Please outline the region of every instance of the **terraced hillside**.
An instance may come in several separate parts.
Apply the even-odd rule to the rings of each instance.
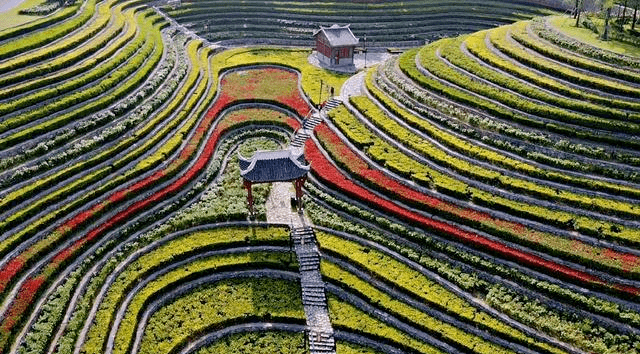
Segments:
[[[352,87],[362,80],[359,94],[345,98],[345,106],[330,112],[330,124],[316,128],[319,141],[340,169],[355,181],[349,184],[326,173],[319,178],[326,187],[314,192],[339,212],[355,213],[380,229],[374,241],[392,244],[402,255],[434,271],[470,296],[478,296],[493,308],[518,321],[583,350],[597,352],[637,352],[638,327],[634,319],[638,310],[638,190],[638,122],[639,84],[638,57],[621,55],[576,42],[555,27],[551,18],[542,18],[439,41],[408,51],[353,80]],[[369,242],[363,227],[346,221],[335,224],[319,217],[316,223],[361,234],[351,239]],[[407,226],[391,225],[363,205],[378,205],[382,214],[391,214]],[[347,262],[356,252],[337,245],[326,252]],[[336,187],[351,198],[369,201],[356,207],[332,194]],[[358,266],[369,267],[370,260],[364,255]],[[403,272],[385,278],[394,283]],[[316,155],[307,153],[313,164]],[[428,234],[415,231],[415,225]],[[375,275],[384,278],[386,271]]]
[[[0,353],[546,353],[637,353],[640,349],[639,168],[640,56],[619,54],[576,42],[558,29],[554,18],[543,18],[438,41],[408,51],[352,77],[313,67],[307,60],[310,50],[248,47],[219,51],[141,1],[85,0],[21,27],[0,31]],[[256,214],[250,217],[237,157],[274,149],[303,150],[312,170],[305,185],[304,214],[290,209],[292,191],[287,183],[253,186]],[[342,88],[339,96],[326,100],[330,87]]]
[[[497,0],[475,2],[461,1],[444,2],[430,0],[394,1],[295,1],[291,2],[269,1],[245,1],[241,3],[216,0],[194,1],[185,0],[162,7],[177,21],[208,40],[222,45],[253,44],[265,44],[311,46],[313,33],[321,26],[330,26],[334,24],[349,24],[357,37],[361,38],[362,45],[366,34],[368,47],[413,47],[441,37],[473,32],[547,13],[553,10],[565,10],[565,6],[561,1],[545,0],[505,1]]]

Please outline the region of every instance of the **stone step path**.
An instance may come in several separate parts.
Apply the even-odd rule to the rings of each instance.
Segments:
[[[306,316],[306,338],[309,345],[310,354],[336,354],[336,348],[334,334],[329,315],[324,283],[320,271],[320,256],[316,241],[315,233],[303,214],[293,213],[288,205],[290,191],[285,188],[290,188],[290,182],[273,189],[267,204],[267,222],[286,221],[288,218],[291,229],[290,238],[295,250],[299,266],[303,309]],[[304,120],[302,128],[297,131],[290,145],[290,149],[299,150],[304,148],[304,144],[311,136],[315,127],[325,119],[328,112],[343,104],[339,98],[330,98],[320,111],[314,111]]]
[[[310,133],[308,133],[306,129],[297,132],[295,136],[290,145],[291,147],[296,148],[301,148],[309,137],[310,137]]]
[[[342,104],[342,102],[339,98],[333,97],[328,101],[326,102],[323,108],[323,111],[325,111],[325,113],[329,113],[328,112]]]
[[[290,148],[297,149],[302,148],[307,139],[312,135],[313,129],[325,119],[327,113],[334,109],[342,104],[342,102],[338,97],[333,97],[325,103],[321,111],[316,111],[312,113],[309,117],[304,120],[302,128],[297,131],[290,145]]]
[[[315,234],[312,228],[308,226],[301,227],[292,227],[290,237],[294,246],[300,268],[300,273],[302,296],[302,302],[306,316],[307,332],[307,338],[309,345],[310,354],[323,354],[336,353],[334,336],[329,316],[325,291],[325,286],[320,273],[320,260],[319,251],[316,242]]]

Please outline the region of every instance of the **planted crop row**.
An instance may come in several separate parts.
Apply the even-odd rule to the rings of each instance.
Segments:
[[[363,97],[351,98],[352,103],[375,125],[397,140],[401,141],[423,154],[459,172],[469,174],[482,181],[486,181],[551,200],[558,200],[587,209],[593,209],[615,214],[632,216],[636,212],[633,204],[615,201],[599,197],[588,197],[565,191],[560,191],[531,182],[513,177],[503,175],[479,166],[474,166],[465,160],[457,159],[449,155],[444,156],[440,149],[430,144],[391,119],[371,101]],[[502,155],[475,145],[439,130],[428,122],[412,115],[381,95],[378,95],[389,108],[400,116],[403,120],[425,132],[439,141],[466,155],[533,176],[535,178],[543,177],[552,180],[593,189],[620,193],[623,189],[625,194],[629,194],[635,197],[640,195],[637,189],[621,186],[615,184],[584,178],[578,178],[555,172],[546,171],[540,168]]]
[[[305,340],[303,333],[295,333],[271,331],[255,333],[255,332],[230,335],[197,350],[195,353],[200,354],[239,353],[243,351],[256,354],[271,354],[279,352],[286,354],[305,354],[306,348],[302,347]],[[379,354],[372,350],[368,351],[363,348],[350,348],[350,344],[343,344],[342,348],[338,343],[340,353],[353,354]]]
[[[19,95],[41,87],[62,81],[84,73],[98,64],[110,59],[130,41],[134,38],[138,27],[133,9],[122,13],[122,6],[117,6],[111,10],[111,21],[106,31],[94,36],[88,41],[82,44],[82,53],[72,52],[55,57],[51,60],[38,63],[30,67],[22,69],[0,77],[0,86],[12,86],[0,90],[0,98],[6,99],[15,95]]]
[[[369,176],[372,169],[356,155],[351,152],[347,155],[346,146],[340,146],[333,150],[324,140],[324,144],[336,162],[352,173],[360,180],[376,189],[390,193],[413,205],[480,229],[484,231],[541,249],[553,254],[573,258],[591,265],[619,268],[617,272],[626,274],[628,263],[624,266],[619,261],[624,254],[611,258],[603,257],[599,247],[590,245],[577,240],[562,237],[528,228],[526,232],[521,232],[524,226],[512,221],[496,221],[488,217],[470,217],[470,215],[484,215],[485,213],[470,210],[438,200],[429,201],[432,197],[418,194],[408,198],[410,189],[376,173],[376,177]],[[452,186],[461,185],[457,193],[483,204],[513,211],[522,216],[563,224],[568,216],[572,221],[578,218],[567,213],[555,213],[520,202],[514,202],[502,197],[470,187],[462,182],[446,177],[440,178],[438,174],[405,155],[373,135],[361,126],[354,117],[345,112],[335,111],[334,118],[348,136],[355,136],[355,140],[361,142],[363,138],[370,144],[366,151],[374,159],[391,169],[418,181],[427,181],[450,193]],[[624,241],[636,242],[637,230],[630,229],[623,235],[629,238]],[[589,218],[583,217],[580,224],[585,228],[596,225]],[[580,250],[576,250],[576,243],[581,244]],[[536,215],[537,211],[543,215]]]
[[[383,197],[375,194],[347,179],[343,174],[330,164],[315,145],[306,143],[307,159],[312,162],[313,173],[322,181],[350,196],[374,205],[381,210],[398,216],[438,234],[453,236],[463,242],[479,247],[502,257],[506,257],[535,268],[552,270],[559,276],[597,286],[610,287],[618,291],[634,293],[633,286],[623,286],[615,282],[611,283],[591,274],[586,273],[527,252],[513,248],[471,232],[463,231],[457,227],[443,222],[433,220],[405,209]],[[522,225],[494,219],[487,215],[450,205],[415,191],[396,181],[389,178],[379,171],[371,168],[343,143],[323,124],[316,129],[318,137],[333,159],[347,168],[354,177],[362,178],[376,189],[402,201],[428,210],[435,207],[438,214],[453,215],[458,214],[457,220],[473,222],[474,228],[479,228],[504,237],[527,237],[539,234]],[[602,258],[602,262],[614,267],[622,266],[628,271],[629,254],[621,254],[617,257],[607,257],[612,254],[607,250],[607,256],[597,252],[594,254],[588,251],[584,260],[594,267],[601,263],[592,263],[595,257]],[[625,272],[626,276],[634,271]],[[586,244],[580,243],[588,249]]]
[[[299,3],[285,5],[273,2],[248,2],[229,6],[225,3],[210,1],[187,3],[177,8],[166,7],[167,12],[181,23],[193,29],[202,36],[213,41],[238,40],[245,43],[251,38],[267,41],[271,41],[275,38],[287,43],[292,41],[302,43],[309,41],[309,34],[319,26],[329,23],[351,23],[353,29],[359,33],[367,33],[369,46],[383,46],[387,44],[394,46],[410,46],[428,39],[434,38],[434,34],[443,33],[459,33],[464,30],[470,32],[493,26],[497,23],[506,23],[545,12],[537,4],[490,1],[475,2],[471,12],[469,3],[459,2],[443,4],[429,0],[394,3],[357,4],[344,2],[328,5],[328,3],[316,3],[312,5]],[[221,19],[213,21],[205,13],[217,13]],[[280,20],[288,22],[285,28],[278,24]]]
[[[12,57],[32,49],[39,48],[58,39],[59,39],[83,26],[95,15],[97,0],[87,0],[87,4],[81,4],[75,5],[82,9],[79,14],[52,27],[32,32],[27,34],[16,41],[11,40],[0,44],[0,59],[4,59]],[[71,40],[67,46],[60,47],[50,52],[49,57],[53,56],[63,51],[73,48]],[[5,72],[13,68],[13,66],[0,66],[0,72]]]
[[[50,99],[64,100],[68,96],[72,95],[77,89],[92,83],[103,83],[105,75],[123,73],[116,76],[121,80],[133,71],[124,64],[133,56],[140,54],[144,59],[154,44],[147,43],[145,49],[145,33],[148,28],[138,28],[134,16],[130,11],[128,18],[130,27],[124,41],[115,42],[115,50],[104,52],[97,56],[93,60],[81,65],[75,66],[61,75],[52,75],[40,80],[29,81],[25,84],[15,87],[9,87],[2,92],[2,96],[12,98],[0,105],[0,114],[10,116],[1,127],[2,132],[43,116],[32,111],[24,114],[25,118],[19,119],[14,118],[19,111],[38,104],[50,114],[67,107],[79,101],[84,97],[89,98],[93,96],[82,96],[65,104],[61,103],[57,106],[45,106]],[[42,84],[55,83],[59,85],[43,87],[36,91],[26,92],[26,90],[38,89]],[[67,73],[79,74],[69,78],[65,77]],[[107,91],[111,86],[102,86],[103,90]],[[47,73],[38,73],[40,77]],[[140,30],[137,36],[132,37]],[[66,64],[70,67],[73,63]],[[30,114],[33,118],[29,119]],[[98,63],[102,64],[96,67]]]
[[[612,160],[618,159],[628,163],[636,164],[631,156],[605,151],[600,145],[597,149],[575,144],[566,140],[550,141],[548,134],[543,135],[538,132],[530,132],[518,127],[508,125],[503,122],[493,121],[476,113],[457,109],[451,104],[430,94],[416,86],[391,67],[395,62],[391,61],[380,68],[367,83],[370,92],[377,101],[399,118],[405,115],[397,112],[397,106],[410,111],[412,116],[420,117],[418,126],[411,120],[404,121],[416,129],[421,129],[420,125],[432,125],[445,132],[472,140],[486,146],[491,146],[501,151],[522,156],[546,174],[552,176],[559,172],[564,183],[568,176],[561,171],[554,171],[545,167],[551,166],[580,174],[575,179],[580,180],[583,175],[598,175],[631,182],[638,182],[638,177],[633,168]],[[601,180],[596,181],[592,178],[587,188],[594,189],[594,183],[598,184],[605,181]],[[618,194],[624,187],[619,190],[613,190],[608,193]],[[542,177],[550,180],[548,176]]]
[[[458,268],[451,269],[452,265],[445,265],[436,260],[429,260],[427,254],[432,247],[445,250],[454,254],[462,255],[464,251],[454,246],[447,247],[437,246],[432,238],[423,236],[400,225],[391,225],[394,233],[409,236],[422,244],[425,240],[428,244],[422,249],[407,249],[407,243],[402,241],[402,245],[395,245],[399,252],[418,263],[430,268],[457,283],[467,284],[464,289],[476,295],[480,294],[489,298],[488,302],[497,309],[513,315],[531,327],[539,329],[555,337],[574,344],[581,348],[598,352],[616,351],[634,346],[637,336],[608,330],[600,324],[591,322],[591,320],[581,319],[561,306],[546,307],[536,300],[529,299],[503,287],[489,284],[475,277],[477,273],[466,279],[459,276],[466,274]],[[351,254],[356,254],[356,259],[365,259],[370,263],[379,262],[380,257],[372,257],[371,252],[377,252],[364,243],[355,244],[347,252],[349,241],[343,240],[339,245],[331,246],[331,254],[339,252],[344,260],[351,259]],[[319,220],[323,223],[327,222],[337,228],[348,228],[349,232],[354,231],[368,235],[376,242],[393,244],[388,235],[373,235],[370,226],[349,226],[350,222],[343,220],[336,222],[339,216],[321,213],[314,221]],[[354,277],[341,271],[333,271],[337,266],[328,263],[335,275],[328,275],[336,282],[342,283]],[[474,263],[478,262],[478,257],[466,256],[465,262]],[[481,278],[494,283],[498,278],[491,276],[480,275]],[[400,286],[395,283],[395,278],[391,276],[388,281],[395,290]],[[510,269],[502,274],[511,277],[517,274],[514,269]],[[367,267],[367,272],[361,274],[371,274],[378,278],[384,270],[373,274]],[[540,349],[553,351],[558,350],[544,345]],[[510,295],[501,297],[496,295],[496,290]],[[485,262],[495,269],[496,265],[489,259]],[[534,280],[533,285],[538,287],[544,282]],[[383,218],[377,218],[388,226],[390,222]],[[407,276],[412,281],[422,284],[418,279]],[[523,342],[530,347],[534,342]],[[343,203],[350,208],[354,208],[352,204]],[[587,321],[591,324],[586,327],[582,325]],[[371,292],[359,296],[366,298]],[[397,304],[399,299],[395,295],[394,299]],[[511,306],[518,302],[520,307]],[[385,263],[386,268],[394,268]],[[545,291],[542,286],[537,291]],[[340,240],[340,236],[331,237]],[[402,236],[395,239],[403,240]]]
[[[564,341],[585,349],[591,352],[631,353],[635,352],[640,344],[640,337],[636,335],[620,334],[613,334],[607,331],[602,327],[585,320],[577,319],[571,315],[559,313],[542,305],[538,302],[512,292],[500,286],[494,286],[486,297],[488,303],[512,317],[526,324],[544,331]]]
[[[536,153],[535,149],[528,149],[520,147],[518,143],[522,143],[542,148],[560,156],[577,155],[581,158],[595,159],[599,162],[604,160],[636,166],[640,163],[639,159],[628,152],[583,140],[572,139],[547,131],[515,124],[508,121],[493,119],[488,115],[450,101],[423,88],[406,75],[399,69],[398,60],[390,59],[381,66],[381,74],[375,76],[376,84],[387,96],[394,98],[405,106],[417,112],[425,118],[431,120],[435,119],[438,124],[491,145],[495,143],[499,148],[512,150],[517,154]],[[574,157],[566,157],[569,166],[575,166]],[[492,134],[486,138],[482,134]],[[594,172],[599,172],[596,165]],[[561,164],[562,168],[569,168]]]
[[[485,99],[493,100],[527,113],[557,121],[561,124],[568,123],[593,128],[614,131],[624,131],[630,133],[640,131],[640,127],[637,123],[615,120],[611,120],[580,114],[555,107],[521,99],[519,96],[475,80],[454,70],[441,60],[439,54],[443,47],[453,45],[456,39],[444,39],[421,49],[419,55],[420,68],[427,68],[430,73],[442,79],[480,95]]]
[[[23,153],[10,156],[0,160],[0,170],[8,169],[2,174],[0,186],[4,188],[11,186],[6,192],[20,188],[27,181],[34,176],[39,175],[38,179],[43,179],[54,173],[56,167],[69,162],[82,155],[85,161],[108,148],[110,142],[120,138],[134,127],[151,118],[155,111],[168,101],[178,88],[187,72],[188,68],[186,54],[179,54],[174,39],[168,38],[167,52],[160,65],[143,86],[118,103],[114,109],[96,113],[84,120],[75,124],[73,128],[63,129],[57,132],[51,139],[44,142],[29,144]],[[70,140],[79,136],[83,137],[80,142],[66,143]],[[127,114],[126,110],[133,106],[137,107]],[[12,167],[27,162],[26,166]],[[91,137],[87,139],[87,133],[94,133]]]
[[[426,165],[418,162],[373,135],[367,130],[352,116],[345,112],[337,111],[332,117],[343,132],[360,147],[366,147],[367,154],[378,162],[403,176],[410,178],[427,187],[434,187],[444,193],[449,194],[461,199],[471,199],[482,204],[510,211],[516,215],[551,223],[565,228],[570,221],[576,230],[586,231],[590,234],[600,236],[604,235],[631,243],[637,242],[637,230],[630,228],[625,228],[620,225],[597,221],[591,218],[557,210],[552,210],[522,202],[514,201],[469,185],[430,168]],[[413,137],[397,124],[383,129],[399,140],[407,143],[413,148],[420,152],[425,153],[426,142]],[[375,119],[384,119],[384,113],[364,97],[356,97],[351,100],[359,110],[375,123]],[[473,173],[474,169],[470,166],[463,167],[451,165],[452,157],[448,155],[434,154],[430,153],[426,155],[430,160],[443,161],[448,166],[463,173]],[[396,110],[401,109],[382,95],[378,97],[390,108]],[[497,183],[506,176],[501,175],[494,179],[488,179],[492,183]],[[427,121],[417,121],[413,116],[404,116],[418,124],[422,124]],[[375,91],[376,87],[370,87],[371,92]],[[405,135],[401,138],[397,137],[401,134]],[[441,151],[436,148],[435,152]],[[398,112],[404,114],[408,112]]]
[[[218,328],[234,320],[241,322],[251,319],[260,320],[287,320],[292,322],[303,323],[304,319],[298,283],[284,280],[264,278],[260,279],[238,280],[223,281],[210,287],[194,291],[188,295],[178,299],[160,309],[150,318],[140,345],[140,353],[169,353],[176,347],[186,343],[199,333],[205,333],[212,328]]]
[[[66,19],[78,14],[78,12],[82,7],[82,2],[75,2],[75,3],[65,7],[62,9],[49,16],[39,18],[24,24],[9,28],[0,31],[0,41],[4,42],[13,39],[18,36],[30,33],[43,29],[47,27],[59,25]]]
[[[377,251],[362,247],[328,234],[321,233],[319,237],[323,251],[338,255],[343,259],[348,259],[349,263],[355,263],[377,279],[389,284],[430,307],[446,313],[459,320],[490,331],[495,334],[507,337],[510,342],[533,342],[516,329],[511,328],[488,314],[475,308],[469,303],[407,266]],[[343,288],[358,292],[372,303],[377,304],[419,327],[436,332],[447,341],[468,350],[483,351],[510,352],[510,350],[485,341],[476,335],[467,333],[440,319],[432,317],[396,298],[377,289],[337,265],[327,262],[322,262],[322,274]],[[562,353],[547,346],[536,343],[537,350]]]
[[[65,249],[60,251],[40,270],[39,274],[35,274],[21,284],[18,293],[18,297],[11,302],[7,311],[9,315],[5,318],[5,322],[15,323],[14,318],[21,316],[26,307],[30,304],[46,279],[60,270],[61,265],[92,243],[105,232],[120,225],[132,215],[140,212],[152,204],[172,196],[199,174],[201,173],[211,157],[220,137],[233,127],[233,124],[218,125],[209,139],[205,140],[206,131],[220,112],[235,99],[241,99],[222,93],[222,97],[217,100],[214,106],[200,123],[199,129],[190,138],[191,143],[186,146],[177,157],[165,168],[131,186],[111,194],[106,200],[95,205],[87,211],[81,212],[61,226],[49,237],[44,241],[34,245],[29,249],[25,250],[24,254],[33,255],[35,250],[42,250],[42,246],[47,246],[53,241],[67,238],[76,228],[115,205],[127,201],[134,194],[149,188],[167,178],[178,174],[182,169],[196,153],[201,143],[205,145],[202,153],[183,175],[172,182],[166,184],[148,198],[136,202],[112,216],[104,223],[92,229],[84,236]],[[1,272],[4,282],[3,286],[12,281],[16,273],[23,267],[24,263],[21,258],[13,258],[10,262],[6,263]],[[285,102],[290,102],[290,96],[278,97]],[[32,279],[39,279],[34,288]],[[269,83],[267,76],[262,75],[262,79]],[[243,91],[243,95],[251,95],[251,92]],[[294,99],[296,93],[289,93]],[[233,93],[234,86],[229,88]],[[288,125],[294,124],[287,121]]]
[[[557,81],[548,76],[541,75],[513,61],[517,58],[503,57],[499,55],[486,46],[489,45],[493,46],[492,41],[503,43],[503,47],[508,46],[507,36],[510,28],[516,28],[516,25],[509,27],[500,27],[485,33],[479,33],[469,36],[465,42],[466,47],[469,51],[492,67],[496,67],[522,79],[566,96],[580,99],[597,104],[617,108],[637,110],[640,105],[638,103],[632,102],[618,98],[604,97],[597,94],[580,90]]]
[[[178,95],[176,99],[171,100],[169,105],[165,107],[149,122],[135,132],[133,137],[129,137],[123,142],[99,155],[49,177],[41,180],[37,183],[7,196],[5,201],[9,203],[16,203],[20,199],[13,199],[29,196],[45,187],[52,185],[78,171],[78,168],[86,169],[88,167],[93,166],[129,146],[136,140],[136,137],[141,138],[148,134],[152,130],[154,126],[168,117],[171,110],[175,110],[182,101],[182,97]],[[157,109],[174,93],[173,91],[179,83],[175,78],[170,83],[169,87],[173,87],[173,89],[165,91],[151,100],[150,105],[146,105],[135,111],[140,117],[135,121],[140,122],[140,118],[144,118],[154,113],[153,110]],[[188,51],[191,61],[196,68],[191,73],[189,78],[183,86],[180,92],[184,97],[193,86],[199,74],[199,63],[197,55],[198,42],[191,42]],[[95,120],[104,122],[105,118],[110,119],[114,118],[116,114],[122,114],[135,105],[137,101],[129,102],[122,102],[112,109],[103,114],[94,115]],[[178,77],[182,76],[186,70],[186,63],[181,63],[182,68],[179,71]],[[166,71],[162,74],[158,75],[160,78],[168,73]],[[130,128],[136,125],[131,123]],[[76,134],[81,132],[76,129]],[[145,86],[145,90],[151,89]],[[156,81],[155,76],[152,81]],[[125,109],[120,109],[121,105]],[[146,93],[148,96],[151,92]]]
[[[595,134],[591,128],[568,127],[554,122],[544,122],[506,108],[491,101],[480,98],[474,95],[445,84],[426,76],[417,68],[415,60],[419,50],[413,49],[406,52],[400,57],[399,62],[400,67],[405,74],[424,88],[438,93],[444,95],[448,98],[466,105],[483,110],[500,118],[506,119],[513,122],[540,129],[545,129],[572,138],[588,139],[594,142],[606,143],[615,146],[622,146],[633,148],[640,144],[636,144],[635,140],[628,140],[622,136],[603,134]],[[446,65],[438,60],[434,60],[434,62],[442,65]]]
[[[620,304],[618,299],[602,298],[602,294],[584,293],[582,288],[573,287],[566,283],[525,269],[496,262],[495,258],[441,238],[413,230],[406,226],[387,219],[355,205],[351,202],[338,199],[315,188],[310,188],[310,193],[323,201],[323,206],[313,203],[307,203],[307,209],[315,224],[346,232],[350,235],[357,235],[362,246],[369,244],[368,240],[384,246],[450,281],[469,294],[486,296],[495,283],[523,293],[523,287],[513,285],[520,284],[532,290],[528,294],[535,294],[534,298],[547,304],[556,311],[575,314],[571,308],[577,307],[586,311],[612,319],[618,323],[615,333],[628,324],[638,325],[640,318],[637,313],[626,306]],[[596,322],[608,328],[612,323],[596,318]],[[528,340],[520,343],[530,347],[533,342]]]
[[[128,176],[119,175],[119,180],[113,180],[97,189],[83,195],[80,199],[73,202],[65,204],[63,208],[58,209],[54,212],[48,214],[43,218],[14,234],[11,238],[4,240],[4,246],[18,241],[22,238],[31,234],[39,230],[43,223],[49,223],[68,212],[87,202],[92,200],[97,196],[110,190],[127,179]],[[24,255],[28,255],[25,259],[28,263],[31,258],[53,247],[59,240],[64,239],[65,233],[72,231],[66,226],[62,226],[58,230],[31,246]],[[11,265],[5,270],[3,277],[4,288],[13,278],[13,274],[22,271],[25,263],[20,261],[21,266]],[[108,173],[110,166],[89,176],[95,178]],[[60,267],[61,262],[54,262],[49,268],[49,272]],[[85,242],[81,242],[74,245],[71,249],[76,249],[82,246]],[[61,254],[68,258],[71,254],[65,251]],[[147,127],[148,132],[153,129],[153,125]],[[27,304],[31,300],[26,300]],[[78,181],[73,183],[77,185]],[[87,218],[88,215],[82,216]],[[5,272],[9,269],[9,273]],[[32,293],[30,296],[36,295]],[[72,222],[78,223],[72,220]]]
[[[529,47],[536,51],[540,50],[542,55],[549,56],[554,59],[558,59],[558,54],[554,55],[553,47],[546,46],[540,42],[536,42],[534,38],[530,37],[526,30],[527,22],[522,22],[513,25],[507,34],[506,30],[492,33],[491,38],[491,43],[498,49],[506,54],[531,67],[580,85],[627,96],[632,98],[637,97],[640,92],[638,88],[591,75],[585,75],[538,55],[532,56],[530,51],[525,50],[507,41],[509,35],[520,44],[526,47]],[[569,61],[569,64],[578,68],[583,67],[596,72],[601,72],[606,71],[606,74],[615,77],[622,77],[635,82],[638,79],[631,72],[620,69],[614,69],[606,70],[606,66],[598,63],[565,55],[563,61]]]
[[[111,148],[90,159],[75,164],[54,174],[6,195],[1,203],[6,207],[13,205],[32,196],[46,188],[49,188],[90,167],[95,166],[125,149],[132,143],[150,132],[153,128],[155,123],[163,121],[169,114],[172,108],[177,106],[180,102],[180,95],[178,100],[174,100],[167,108],[133,135]],[[26,208],[14,213],[1,224],[0,228],[5,230],[11,225],[23,220],[28,216],[33,214],[40,206],[48,204],[52,201],[71,194],[80,188],[100,179],[110,173],[113,168],[120,168],[141,154],[144,150],[138,149],[115,162],[110,166],[104,167],[74,182],[75,186],[68,186],[62,188]],[[18,241],[22,237],[17,234],[7,240],[2,241],[3,249],[12,242]],[[34,230],[28,228],[20,231],[25,235]],[[184,92],[188,92],[193,83],[189,83]],[[119,180],[107,188],[118,185],[123,180]],[[196,42],[192,46],[197,47]],[[57,213],[63,212],[59,209]],[[195,48],[190,50],[194,52]]]
[[[114,58],[85,76],[70,80],[60,86],[36,92],[32,98],[28,96],[11,103],[5,104],[1,111],[5,113],[10,112],[20,106],[27,106],[57,96],[59,92],[63,93],[88,84],[112,71],[111,75],[88,88],[73,92],[43,106],[3,121],[0,127],[0,131],[4,132],[48,116],[65,109],[89,101],[76,109],[9,135],[0,140],[0,147],[5,148],[19,142],[36,136],[44,132],[67,124],[80,116],[90,114],[106,107],[117,99],[122,97],[134,87],[142,83],[161,58],[163,47],[161,36],[157,29],[152,28],[151,20],[142,22],[145,27],[140,30],[138,40],[132,42]],[[138,16],[144,17],[144,13]]]
[[[547,19],[541,19],[532,21],[530,25],[533,32],[547,43],[566,49],[570,52],[574,52],[578,54],[596,59],[613,66],[617,65],[634,69],[640,68],[640,61],[636,58],[595,47],[570,37],[554,28],[548,21],[553,21],[554,17]],[[552,57],[559,57],[555,59],[563,61],[565,59],[556,54],[559,51],[550,49],[544,53]],[[638,78],[622,73],[626,79],[635,82]],[[620,71],[610,71],[604,72],[614,77],[620,77],[615,74]],[[596,70],[607,70],[607,65],[602,65],[596,68],[590,67]],[[572,59],[575,57],[569,54],[567,58]]]
[[[352,331],[366,336],[373,337],[374,340],[381,341],[392,344],[393,346],[402,348],[404,352],[415,353],[432,354],[445,353],[437,349],[432,345],[416,339],[411,335],[384,323],[354,306],[343,301],[332,295],[328,295],[327,299],[332,326],[338,329]]]
[[[77,48],[81,46],[88,45],[89,53],[84,53],[76,54],[76,60],[82,59],[91,53],[90,46],[91,41],[104,35],[110,31],[114,25],[122,22],[111,18],[110,14],[114,5],[113,1],[104,1],[98,4],[94,3],[94,12],[91,19],[78,30],[63,37],[59,40],[46,46],[46,49],[42,48],[18,55],[14,54],[10,59],[3,62],[0,66],[0,73],[10,73],[30,65],[45,63],[50,60],[61,57],[73,58],[73,48]],[[18,39],[15,44],[21,43]],[[72,59],[69,65],[74,63]]]
[[[126,266],[110,285],[104,297],[100,302],[100,306],[85,345],[86,348],[102,349],[109,333],[110,324],[125,296],[141,279],[156,271],[169,267],[174,263],[207,250],[219,249],[246,244],[245,240],[250,230],[246,229],[221,228],[209,231],[196,232],[172,239],[149,252],[139,255],[137,259],[127,260]],[[228,255],[191,263],[173,272],[175,278],[182,272],[182,276],[197,272],[199,268],[205,269],[223,265],[225,260],[229,262],[249,262],[256,256],[246,255]],[[255,228],[256,234],[251,237],[252,243],[261,244],[286,244],[289,235],[282,229],[271,229]],[[128,325],[128,331],[135,330],[135,322]],[[130,317],[128,321],[135,320],[136,316]],[[129,337],[133,332],[126,332]],[[118,347],[123,349],[122,342]],[[185,272],[185,267],[191,270]]]
[[[595,104],[576,99],[566,98],[540,89],[527,82],[518,81],[479,63],[462,51],[462,46],[469,42],[483,43],[485,36],[488,34],[484,32],[480,32],[466,37],[460,37],[447,45],[441,47],[441,55],[450,63],[463,70],[492,83],[500,87],[529,98],[541,101],[551,106],[555,106],[569,110],[608,119],[627,121],[638,121],[640,118],[640,114],[634,112],[612,109],[610,104],[603,101],[599,104]],[[628,109],[640,110],[640,104],[618,100],[618,102],[625,102]]]
[[[584,141],[573,141],[547,132],[514,125],[500,120],[493,120],[487,115],[461,107],[423,89],[395,68],[397,60],[390,60],[379,68],[378,73],[373,75],[376,91],[370,90],[371,93],[383,92],[385,99],[376,99],[382,103],[391,100],[447,131],[479,141],[486,145],[518,155],[541,164],[554,166],[564,170],[569,170],[634,182],[638,182],[638,177],[634,170],[640,160],[621,150],[607,149],[602,145],[588,144]]]
[[[275,267],[281,267],[290,259],[290,255],[283,253],[249,252],[242,254],[233,254],[202,258],[177,268],[173,267],[167,267],[172,270],[146,283],[143,288],[137,289],[134,296],[128,303],[125,314],[117,329],[117,335],[114,340],[114,352],[119,353],[129,351],[132,338],[135,334],[140,314],[149,298],[162,293],[166,291],[167,287],[174,286],[183,281],[207,274],[215,273],[217,268],[219,272],[228,269],[240,269],[253,266],[266,266],[270,264]],[[110,331],[113,333],[111,316],[106,317],[102,309],[115,305],[120,306],[119,302],[114,304],[102,302],[96,317],[97,322],[93,323],[83,346],[88,353],[102,353]]]
[[[152,221],[174,211],[173,216],[163,224],[148,230],[143,236],[128,239],[109,251],[109,245],[113,246],[113,240],[107,242],[91,255],[102,258],[85,273],[76,291],[83,295],[68,305],[69,297],[50,295],[49,299],[55,299],[56,309],[51,310],[56,313],[65,312],[61,306],[69,307],[65,315],[65,325],[56,330],[57,334],[50,345],[58,353],[72,352],[84,325],[93,321],[93,312],[88,313],[92,303],[102,304],[103,295],[96,294],[100,288],[104,291],[111,289],[111,279],[120,274],[116,267],[120,263],[127,264],[137,259],[131,255],[144,246],[152,250],[178,236],[185,235],[192,244],[183,242],[173,243],[176,250],[184,250],[187,255],[198,249],[207,249],[207,244],[213,245],[210,249],[216,249],[215,243],[231,238],[230,244],[240,246],[243,242],[251,244],[263,239],[270,238],[267,242],[284,243],[288,235],[283,230],[271,229],[271,237],[263,237],[266,233],[257,228],[255,235],[244,232],[244,237],[236,237],[240,232],[237,228],[229,227],[223,232],[212,231],[196,232],[200,234],[200,243],[196,242],[188,233],[172,233],[176,230],[183,230],[194,225],[206,224],[218,221],[229,221],[228,216],[233,218],[235,214],[227,214],[225,209],[217,210],[218,216],[211,217],[214,212],[203,217],[199,212],[203,209],[213,211],[218,203],[235,198],[243,189],[242,185],[234,189],[227,183],[229,179],[234,180],[238,177],[229,173],[229,169],[232,165],[227,164],[221,181],[213,181],[210,186],[208,181],[222,172],[224,156],[231,152],[236,143],[254,134],[264,134],[264,131],[256,130],[250,132],[236,135],[224,141],[216,153],[217,159],[211,163],[203,179],[178,200],[146,217]],[[38,322],[32,326],[37,329],[50,328],[54,324],[46,317],[38,317]],[[270,188],[255,188],[256,200],[265,200]],[[203,193],[198,201],[188,208],[184,208],[184,202],[201,192]],[[141,226],[121,229],[119,238],[124,238],[137,230]],[[183,256],[171,256],[163,258],[160,254],[161,259],[177,259]],[[246,219],[248,209],[244,214],[239,220]],[[42,333],[47,338],[52,338],[51,334]],[[38,345],[29,341],[27,336],[27,344]],[[194,246],[185,250],[185,246]],[[233,204],[225,203],[230,208]],[[219,188],[224,185],[224,189]]]

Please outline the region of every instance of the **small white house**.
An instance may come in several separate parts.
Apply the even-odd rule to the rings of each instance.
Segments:
[[[319,60],[324,64],[330,66],[345,66],[354,64],[353,58],[355,48],[359,42],[350,29],[350,25],[340,26],[335,24],[330,27],[320,27],[320,29],[314,32],[314,36]]]

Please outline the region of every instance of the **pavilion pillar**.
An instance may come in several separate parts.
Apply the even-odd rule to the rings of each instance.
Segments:
[[[306,180],[306,175],[295,180],[294,184],[295,186],[296,195],[296,199],[298,206],[298,212],[302,212],[302,201],[303,193],[302,189],[304,184]]]
[[[253,203],[254,203],[252,195],[252,182],[246,179],[243,179],[243,184],[244,186],[247,190],[247,199],[249,211],[251,216],[255,215],[254,214],[254,212]]]

